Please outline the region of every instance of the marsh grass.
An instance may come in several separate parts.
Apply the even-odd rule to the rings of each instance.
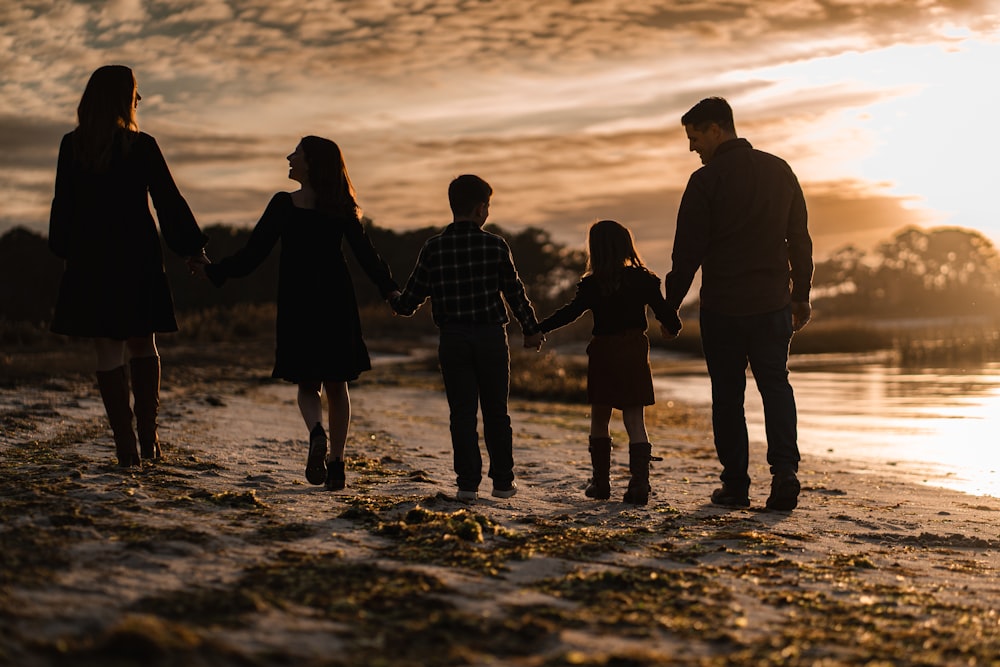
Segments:
[[[418,500],[403,499],[396,502],[359,497],[352,502],[352,508],[342,513],[339,517],[356,521],[378,535],[392,541],[385,551],[406,561],[467,569],[491,576],[497,576],[509,570],[509,561],[522,561],[540,555],[584,562],[607,553],[626,551],[651,539],[652,531],[645,526],[594,526],[565,517],[549,520],[538,518],[526,519],[524,529],[506,527],[471,509],[441,510],[434,507],[454,504],[449,496],[438,495]]]
[[[277,311],[276,304],[272,303],[239,305],[211,307],[200,310],[177,313],[178,329],[177,339],[186,342],[228,342],[273,337]]]
[[[790,350],[793,357],[826,354],[863,356],[877,354],[905,367],[946,368],[1000,360],[1000,321],[993,319],[901,320],[823,319],[820,312],[808,326],[793,337]],[[265,377],[273,363],[275,304],[242,304],[234,306],[208,308],[194,312],[178,313],[179,333],[160,335],[157,340],[167,375],[172,364],[226,368],[235,378],[251,369]],[[0,387],[53,378],[87,382],[92,374],[94,353],[90,341],[50,334],[43,323],[12,322],[0,319]],[[522,348],[517,324],[510,325],[512,396],[541,401],[586,402],[586,361],[584,356],[558,353],[554,348],[571,344],[582,349],[590,335],[591,321],[586,317],[548,336],[550,340],[540,353]],[[441,388],[436,356],[437,332],[430,318],[430,307],[424,307],[413,319],[394,316],[386,304],[362,307],[362,321],[368,346],[373,352],[407,356],[418,350],[421,360],[395,363],[388,371],[364,374],[359,382],[403,383],[420,381],[429,388]],[[658,323],[651,319],[648,334],[652,348],[698,360],[702,354],[697,314],[687,314],[680,337],[668,342],[661,337]],[[406,378],[406,372],[414,372],[416,377]]]
[[[511,395],[523,399],[575,403],[587,403],[587,365],[585,360],[563,355],[550,350],[538,352],[521,348],[513,348],[511,356],[511,376],[510,389]]]
[[[635,637],[648,637],[664,630],[681,637],[695,637],[709,641],[725,641],[731,639],[732,631],[742,617],[732,604],[732,592],[712,579],[709,574],[691,570],[670,570],[636,567],[604,570],[593,572],[577,572],[558,578],[539,582],[536,587],[547,593],[576,602],[577,622],[600,626]]]
[[[269,561],[249,568],[229,587],[196,587],[140,600],[132,607],[137,614],[155,615],[183,631],[186,627],[202,628],[251,626],[262,616],[284,613],[300,613],[304,607],[320,618],[339,624],[342,645],[333,659],[304,664],[361,665],[463,665],[484,652],[493,655],[526,655],[541,648],[540,642],[551,636],[552,627],[535,619],[479,617],[462,612],[448,598],[457,593],[432,574],[410,568],[346,561],[336,553],[314,554],[285,550]],[[122,638],[113,634],[99,642],[90,652],[100,654]],[[163,638],[155,639],[158,630],[151,623],[143,632],[162,645]],[[212,653],[200,645],[199,654]],[[252,661],[237,664],[269,664]],[[233,664],[226,659],[219,664]]]

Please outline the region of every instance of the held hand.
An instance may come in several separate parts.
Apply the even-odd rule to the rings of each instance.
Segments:
[[[204,268],[205,264],[195,260],[194,258],[190,258],[185,261],[187,266],[190,276],[205,277]]]
[[[524,348],[534,348],[537,352],[545,341],[545,337],[543,333],[539,332],[530,336],[524,336]]]
[[[203,249],[199,255],[193,255],[185,260],[191,276],[196,276],[200,278],[206,278],[204,267],[212,262]]]
[[[792,302],[791,306],[792,318],[792,326],[794,333],[800,330],[811,320],[811,304],[808,302]]]
[[[394,316],[398,315],[396,308],[396,303],[397,299],[401,296],[401,292],[398,290],[394,290],[390,292],[387,298],[387,302]]]
[[[660,326],[661,334],[665,340],[671,340],[676,339],[679,335],[679,331],[675,332],[671,332],[666,326],[661,324]]]
[[[661,333],[666,340],[671,340],[677,338],[682,328],[682,324],[680,318],[674,310],[672,319],[666,323],[661,323],[660,327]]]

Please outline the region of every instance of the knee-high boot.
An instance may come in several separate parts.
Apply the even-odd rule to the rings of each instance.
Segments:
[[[646,505],[650,494],[649,475],[649,465],[651,460],[662,460],[658,457],[651,457],[651,443],[646,442],[642,443],[629,443],[629,466],[631,476],[627,490],[623,497],[624,502],[639,505]]]
[[[589,449],[593,471],[593,475],[585,491],[586,497],[605,500],[610,498],[610,468],[612,445],[612,439],[608,437],[589,437]]]
[[[136,427],[142,459],[153,459],[160,458],[161,454],[157,428],[161,369],[159,356],[150,356],[130,359],[130,369]]]
[[[109,371],[96,371],[98,384],[109,422],[112,429],[116,446],[116,452],[119,466],[128,467],[141,465],[135,432],[132,424],[133,414],[130,406],[128,382],[124,365]]]

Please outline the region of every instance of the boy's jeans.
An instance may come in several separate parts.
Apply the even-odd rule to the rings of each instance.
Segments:
[[[457,485],[460,490],[476,491],[482,479],[482,459],[478,441],[477,412],[482,409],[484,438],[490,461],[489,476],[496,487],[505,488],[513,481],[512,430],[508,412],[509,368],[509,350],[505,327],[499,324],[486,325],[455,323],[442,326],[440,332],[439,357],[450,413],[450,425]]]

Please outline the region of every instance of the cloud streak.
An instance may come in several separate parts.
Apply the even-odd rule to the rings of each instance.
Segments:
[[[618,217],[640,229],[661,254],[667,252],[678,194],[697,161],[688,153],[678,116],[702,96],[724,94],[734,102],[740,134],[788,159],[808,187],[815,230],[831,241],[841,238],[844,214],[873,231],[928,218],[903,205],[912,200],[851,174],[847,166],[878,140],[856,115],[886,100],[909,94],[905,85],[865,85],[863,74],[785,87],[769,73],[779,68],[904,44],[959,43],[958,31],[996,39],[1000,22],[994,2],[986,0],[798,0],[658,2],[535,0],[246,0],[118,0],[100,4],[69,0],[41,0],[0,7],[0,138],[0,177],[8,184],[0,228],[17,223],[45,230],[58,137],[73,127],[75,108],[89,73],[99,65],[117,61],[134,66],[143,96],[139,123],[159,139],[177,180],[203,222],[251,223],[272,191],[291,187],[284,158],[303,134],[322,134],[341,143],[368,215],[391,227],[447,223],[446,184],[457,173],[479,172],[497,187],[496,221],[504,226],[541,225],[576,243],[593,217]]]

